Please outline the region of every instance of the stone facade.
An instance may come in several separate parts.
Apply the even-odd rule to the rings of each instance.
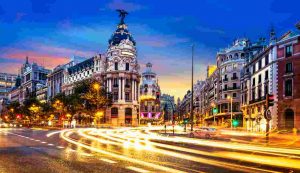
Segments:
[[[300,69],[300,34],[299,30],[297,31],[290,31],[285,34],[281,37],[277,43],[278,72],[278,123],[279,121],[278,128],[281,129],[289,129],[295,128],[300,129]]]
[[[161,94],[160,88],[158,84],[158,80],[155,72],[152,71],[152,64],[147,62],[146,66],[146,70],[143,72],[142,77],[142,82],[140,86],[140,123],[142,124],[153,123],[157,124],[161,119],[162,121],[162,113],[160,107],[160,92]]]

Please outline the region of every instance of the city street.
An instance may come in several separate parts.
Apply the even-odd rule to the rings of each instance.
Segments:
[[[18,128],[10,129],[0,129],[0,172],[76,172],[167,172],[294,172],[300,171],[300,149],[294,148],[257,145],[228,140],[197,139],[177,136],[166,136],[155,132],[163,127],[140,127],[138,128],[96,129],[76,129],[54,130]]]

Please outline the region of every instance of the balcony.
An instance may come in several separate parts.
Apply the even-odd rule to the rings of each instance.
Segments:
[[[222,80],[224,81],[222,82],[227,82],[228,80],[228,78],[226,78]]]
[[[266,100],[266,96],[263,96],[256,99],[252,100],[249,101],[249,104],[252,104]]]
[[[113,87],[118,87],[118,84],[114,84]]]
[[[236,75],[235,77],[231,77],[231,80],[238,80],[238,77]]]

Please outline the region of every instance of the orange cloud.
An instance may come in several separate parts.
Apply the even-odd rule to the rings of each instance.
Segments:
[[[46,54],[36,52],[32,51],[14,50],[9,51],[9,53],[6,53],[2,56],[9,58],[17,60],[24,60],[25,63],[25,57],[28,56],[30,62],[36,62],[37,64],[45,66],[47,68],[53,68],[60,64],[64,64],[70,61],[70,59],[66,57],[63,57]]]

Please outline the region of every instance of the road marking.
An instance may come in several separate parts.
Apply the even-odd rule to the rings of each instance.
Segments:
[[[113,164],[116,163],[118,163],[114,161],[109,159],[102,158],[99,160],[109,163]]]
[[[132,166],[129,166],[125,168],[141,173],[148,173],[151,171],[143,169]]]
[[[40,142],[40,140],[35,140],[36,142]]]
[[[57,148],[62,149],[65,147],[59,146],[57,146]]]
[[[42,142],[44,141],[40,142],[44,144],[48,142]]]
[[[54,146],[54,144],[49,143],[48,145],[50,146]]]

